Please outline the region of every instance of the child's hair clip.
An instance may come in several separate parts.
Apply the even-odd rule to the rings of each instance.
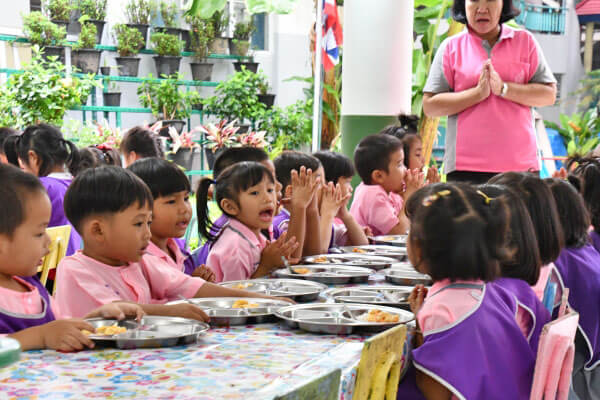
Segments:
[[[431,205],[434,202],[441,197],[443,197],[447,196],[451,194],[451,191],[447,189],[438,192],[432,195],[427,196],[424,200],[423,199],[422,205],[426,207]]]
[[[477,190],[477,193],[483,197],[486,205],[489,205],[493,199],[488,196],[483,192],[479,190]]]

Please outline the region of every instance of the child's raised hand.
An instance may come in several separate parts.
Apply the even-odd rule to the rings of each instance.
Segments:
[[[373,233],[370,227],[369,226],[365,226],[364,228],[363,226],[363,231],[367,237],[373,236]]]
[[[563,179],[567,179],[568,175],[568,174],[567,170],[563,167],[561,167],[560,170],[554,172],[552,175],[553,178]]]
[[[104,305],[94,310],[85,316],[84,318],[92,318],[99,317],[105,319],[111,319],[122,320],[128,317],[134,317],[138,322],[145,314],[145,313],[140,305],[132,302],[112,302]]]
[[[294,236],[288,239],[287,236],[287,232],[285,232],[275,241],[267,244],[267,246],[263,249],[259,266],[259,270],[255,274],[262,276],[267,275],[274,270],[283,266],[282,256],[288,259],[298,248],[299,244]],[[299,260],[289,260],[293,263],[297,262]]]
[[[405,201],[415,192],[424,186],[424,173],[417,169],[412,170],[407,170],[405,177],[405,185],[406,187],[404,192],[402,195]]]
[[[425,285],[419,284],[414,287],[411,293],[408,298],[409,305],[412,312],[416,315],[422,307],[425,297],[428,293],[428,289],[423,286]]]
[[[210,319],[208,315],[199,307],[195,305],[188,303],[179,303],[181,304],[167,305],[164,306],[164,314],[162,311],[160,315],[185,318],[197,320],[203,322],[208,322]]]
[[[216,277],[214,273],[211,269],[207,267],[203,264],[203,265],[199,266],[192,272],[192,276],[201,278],[207,282],[209,282],[213,283],[216,281]]]
[[[440,176],[438,171],[436,167],[432,166],[430,166],[427,171],[426,180],[426,184],[439,183],[440,181]]]
[[[337,215],[341,207],[346,203],[350,196],[349,194],[345,196],[342,195],[342,190],[339,184],[335,185],[330,181],[327,185],[322,188],[322,192],[323,190],[320,212],[320,216],[333,216]]]
[[[91,332],[95,331],[94,327],[84,320],[78,319],[67,319],[65,320],[56,320],[46,324],[40,330],[42,337],[44,348],[67,352],[72,351],[77,351],[86,348],[94,348],[94,342],[81,331],[84,330]]]
[[[319,182],[317,178],[313,175],[313,171],[302,166],[299,172],[292,169],[291,176],[292,193],[291,198],[292,207],[298,207],[307,208],[313,198],[316,186]]]

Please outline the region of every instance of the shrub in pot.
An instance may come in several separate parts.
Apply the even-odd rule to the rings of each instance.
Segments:
[[[65,62],[65,53],[64,49],[61,45],[66,37],[66,29],[55,24],[46,16],[41,13],[36,11],[29,14],[23,17],[23,27],[24,35],[28,38],[32,45],[36,45],[43,49],[43,56],[47,58],[55,56],[63,63]]]
[[[58,25],[63,27],[66,29],[68,25],[72,9],[71,0],[46,0],[43,7],[46,11],[51,21]]]
[[[153,33],[151,37],[151,41],[154,45],[154,49],[157,54],[154,58],[156,68],[158,76],[165,75],[169,76],[178,73],[181,59],[181,54],[183,47],[183,43],[177,36],[164,33]]]
[[[214,35],[214,39],[209,43],[209,49],[210,53],[215,54],[227,54],[229,49],[228,38],[224,37],[227,28],[229,24],[229,19],[225,13],[225,11],[217,11],[210,17],[209,22],[212,26],[212,31]]]
[[[103,100],[104,106],[119,107],[121,98],[121,93],[118,89],[117,85],[112,81],[109,86],[107,91],[103,92]]]
[[[256,30],[254,23],[251,21],[247,22],[238,22],[235,26],[233,37],[229,42],[230,46],[230,54],[239,56],[243,57],[247,56],[250,45],[250,36]]]
[[[165,33],[177,36],[179,39],[181,35],[181,31],[178,26],[178,9],[177,5],[169,1],[161,0],[156,7],[156,9],[160,15],[163,22],[163,26],[153,28],[155,32]]]
[[[84,73],[91,73],[96,74],[99,69],[101,51],[95,49],[97,34],[96,26],[88,21],[86,16],[80,17],[81,31],[78,42],[73,46],[73,50],[71,54],[72,63]]]
[[[102,36],[104,28],[106,16],[106,12],[107,0],[78,0],[77,6],[81,14],[80,21],[81,24],[81,17],[87,16],[87,22],[93,24],[96,28],[96,36],[95,43],[101,43]]]
[[[146,45],[147,36],[150,24],[150,18],[153,8],[152,3],[148,0],[129,0],[125,8],[125,11],[128,22],[127,26],[138,30],[143,39],[143,47],[147,46]]]
[[[205,20],[198,17],[193,17],[188,19],[190,26],[189,34],[191,39],[191,49],[193,52],[193,62],[190,64],[193,80],[198,81],[210,81],[214,64],[207,62],[208,50],[208,45],[214,37],[212,25]]]
[[[262,103],[269,109],[273,107],[275,98],[275,94],[268,93],[269,85],[266,76],[260,72],[259,76],[260,78],[258,85],[259,94],[258,92],[258,100]]]
[[[130,27],[124,24],[116,24],[113,30],[117,44],[117,49],[119,56],[115,58],[116,62],[119,67],[119,76],[130,76],[134,77],[138,74],[140,58],[136,56],[144,45],[144,41],[140,32],[140,31],[133,27]]]

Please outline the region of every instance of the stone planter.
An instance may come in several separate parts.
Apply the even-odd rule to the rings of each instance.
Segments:
[[[97,30],[96,41],[97,44],[101,44],[104,27],[106,22],[104,21],[88,19],[90,20],[86,21],[95,25]]]
[[[138,74],[140,59],[139,57],[116,57],[115,60],[118,66],[118,72],[119,76],[136,77]]]
[[[275,96],[277,95],[273,94],[258,94],[258,98],[259,102],[263,103],[269,110],[274,104]]]
[[[145,49],[147,42],[147,37],[149,29],[149,25],[145,24],[125,24],[129,27],[137,29],[141,34],[143,38],[144,46]]]
[[[82,49],[78,50],[73,50],[71,53],[71,63],[79,69],[84,73],[90,73],[97,74],[99,69],[101,52],[100,50],[90,49]]]
[[[107,93],[103,93],[103,100],[104,106],[119,107],[120,105],[121,96],[121,92],[105,92]]]
[[[244,62],[238,61],[240,62],[234,62],[233,64],[236,71],[241,71],[243,66],[248,70],[254,73],[257,73],[259,63],[255,62]]]
[[[49,60],[48,56],[49,57],[54,56],[58,57],[58,61],[59,61],[64,64],[65,62],[65,48],[60,46],[47,46],[43,48],[43,53],[42,55],[44,59]]]
[[[214,64],[210,63],[190,63],[190,65],[193,81],[210,81],[211,79]]]
[[[234,55],[244,57],[248,54],[248,51],[250,47],[250,42],[248,41],[240,41],[233,39],[229,39],[229,50],[231,55]]]
[[[180,62],[182,57],[180,56],[155,56],[153,57],[155,64],[157,73],[157,77],[161,78],[163,74],[169,76],[179,71]]]
[[[215,38],[209,45],[209,52],[212,54],[228,54],[229,48],[228,38]]]

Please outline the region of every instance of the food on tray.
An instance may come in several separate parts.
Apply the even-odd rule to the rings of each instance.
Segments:
[[[327,263],[328,261],[327,257],[325,256],[321,256],[314,259],[315,264],[316,263]]]
[[[91,332],[87,330],[82,330],[82,333],[87,336],[94,334],[104,336],[110,336],[126,332],[127,328],[119,326],[115,324],[114,325],[106,326],[101,326],[97,328],[96,328],[95,332]]]
[[[365,249],[363,249],[355,247],[354,249],[353,247],[353,252],[358,253],[367,253],[367,250]]]
[[[311,272],[311,270],[307,268],[294,268],[294,272],[298,274],[307,274]]]
[[[373,309],[369,311],[369,313],[363,314],[358,318],[365,322],[390,323],[388,322],[399,322],[399,316],[394,314],[388,313],[377,309]]]
[[[255,303],[250,303],[246,300],[240,299],[241,300],[237,300],[233,303],[232,308],[236,309],[240,309],[253,308],[259,307],[259,304]]]
[[[254,285],[251,283],[239,283],[235,285],[231,288],[238,289],[248,289],[246,288],[250,287]]]

